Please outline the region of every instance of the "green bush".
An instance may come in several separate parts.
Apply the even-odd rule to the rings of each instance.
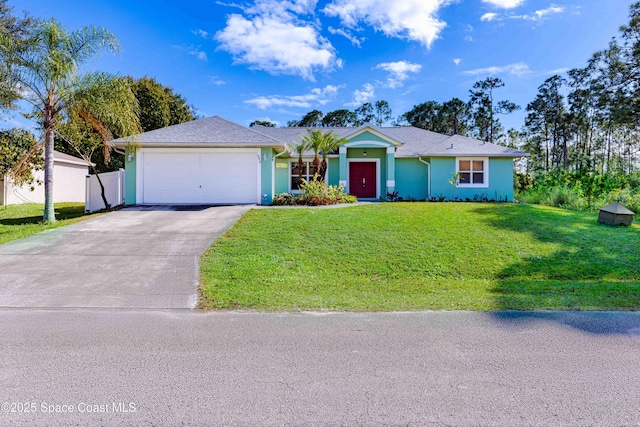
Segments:
[[[301,193],[296,200],[297,204],[317,206],[315,205],[324,205],[342,203],[353,203],[357,202],[357,198],[344,192],[344,185],[334,186],[327,185],[324,181],[318,179],[317,173],[310,181],[304,180],[300,187]]]
[[[275,195],[271,204],[278,206],[297,205],[317,206],[322,205],[327,205],[343,203],[357,203],[357,197],[347,194],[344,190],[344,186],[329,186],[316,175],[312,180],[308,181],[303,179],[303,183],[300,187],[301,192],[298,196],[287,193],[280,193]]]
[[[601,207],[619,201],[636,213],[640,213],[640,176],[636,173],[628,175],[616,174],[596,174],[580,172],[569,173],[555,171],[544,176],[538,177],[532,188],[516,191],[516,199],[522,202],[559,207],[576,210],[589,211],[596,211]]]
[[[272,204],[276,206],[282,206],[295,205],[295,197],[293,194],[287,193],[281,193],[277,194],[273,197]]]

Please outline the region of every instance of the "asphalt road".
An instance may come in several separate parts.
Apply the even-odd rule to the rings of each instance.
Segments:
[[[333,313],[291,313],[277,314],[222,312],[204,314],[185,311],[60,310],[51,311],[0,309],[0,382],[0,425],[137,425],[535,425],[640,425],[640,313],[498,313],[436,312],[375,314]]]

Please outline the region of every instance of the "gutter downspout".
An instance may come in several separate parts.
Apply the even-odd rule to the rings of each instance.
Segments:
[[[430,163],[422,159],[421,156],[418,156],[418,160],[428,166],[428,180],[427,197],[428,201],[431,197],[431,167]]]
[[[275,178],[276,162],[276,158],[285,154],[288,153],[288,152],[285,145],[285,149],[281,152],[276,154],[277,155],[272,156],[273,167],[272,168],[272,199],[274,195],[275,197]]]

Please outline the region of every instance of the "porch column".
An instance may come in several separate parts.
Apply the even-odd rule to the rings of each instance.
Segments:
[[[341,146],[339,148],[339,185],[343,185],[348,192],[347,185],[347,147]]]
[[[387,167],[386,188],[386,192],[394,192],[396,184],[395,183],[395,147],[387,147],[386,154]]]

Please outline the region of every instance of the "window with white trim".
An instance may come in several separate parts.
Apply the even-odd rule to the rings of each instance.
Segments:
[[[456,161],[456,171],[459,175],[458,186],[463,187],[488,187],[488,158],[458,158]]]
[[[301,177],[308,181],[312,180],[315,174],[319,172],[316,166],[314,166],[312,160],[307,160],[303,161],[301,169],[297,160],[292,160],[290,164],[289,172],[289,183],[291,192],[298,192],[299,188],[302,183]]]

